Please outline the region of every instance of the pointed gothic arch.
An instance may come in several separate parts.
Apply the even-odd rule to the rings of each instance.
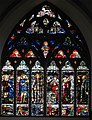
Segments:
[[[15,27],[7,40],[4,48],[2,54],[2,70],[1,101],[1,115],[4,116],[89,116],[89,81],[90,57],[87,45],[80,31],[70,18],[57,8],[48,2],[44,2],[36,7],[32,11],[22,18],[22,19]],[[8,81],[13,77],[12,77],[9,65],[5,66],[4,65],[8,59],[10,61],[14,69],[14,81],[13,86],[14,86],[13,91],[14,93],[12,97],[8,97],[11,93],[11,88],[12,83]],[[4,80],[7,84],[3,85]],[[12,101],[11,104],[6,100]],[[4,66],[7,72],[4,72]],[[79,82],[81,78],[83,82]],[[19,65],[19,71],[17,70]],[[87,67],[89,69],[83,69]],[[16,93],[17,89],[19,93]],[[16,83],[18,79],[18,84]],[[10,104],[10,109],[8,108]],[[85,85],[85,89],[83,88]],[[17,94],[17,99],[16,97]]]

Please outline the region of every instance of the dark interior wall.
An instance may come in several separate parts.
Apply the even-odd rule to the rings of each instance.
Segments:
[[[54,4],[67,14],[75,23],[79,28],[83,35],[86,41],[89,48],[90,53],[91,57],[91,61],[92,59],[92,49],[91,44],[92,46],[92,39],[91,41],[92,36],[92,32],[91,34],[92,28],[92,20],[75,4],[70,0],[48,0],[48,1],[53,3]],[[22,0],[24,1],[20,1],[19,4],[18,4],[9,11],[11,12],[8,12],[8,13],[0,23],[0,59],[1,57],[2,50],[6,40],[14,27],[21,18],[33,8],[40,3],[44,1],[45,0]],[[66,120],[73,120],[70,118],[63,118]],[[45,120],[50,120],[50,119],[51,118],[46,118]],[[87,120],[87,118],[81,118],[82,120],[86,119]],[[12,119],[14,118],[10,118],[8,119]],[[44,120],[44,119],[43,117],[42,120]],[[35,120],[35,118],[31,118],[34,119]],[[41,119],[41,118],[39,118],[39,120]],[[76,118],[76,119],[80,119],[78,118]],[[5,119],[7,118],[2,118]],[[16,118],[19,119],[21,118]],[[29,119],[30,119],[30,118],[26,118]],[[53,118],[54,119],[55,119],[57,118]],[[92,67],[92,64],[91,65]],[[52,120],[52,118],[51,119],[51,120]],[[59,120],[59,117],[58,119]],[[75,118],[74,119],[75,120]]]

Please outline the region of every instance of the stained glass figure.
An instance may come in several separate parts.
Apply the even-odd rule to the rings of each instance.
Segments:
[[[61,89],[61,95],[62,93],[61,97],[62,96],[61,100],[62,102],[61,101],[62,106],[61,107],[62,111],[61,112],[62,116],[69,116],[67,115],[72,116],[74,116],[74,70],[69,61],[66,61],[65,66],[64,65],[62,69],[61,84],[62,82]],[[67,110],[69,112],[70,110],[70,113],[67,113]],[[73,107],[70,107],[71,106]]]
[[[42,8],[42,9],[39,13],[38,11],[37,17],[41,17],[47,15],[51,17],[55,18],[55,16],[54,11],[53,13],[50,7],[51,6],[46,5],[45,4]]]
[[[10,115],[14,115],[14,69],[12,65],[11,67],[11,64],[9,60],[7,60],[5,66],[3,66],[2,71],[2,76],[1,91],[1,114],[4,115],[9,116]]]
[[[41,66],[39,61],[36,61],[35,65],[36,66],[32,67],[31,80],[31,115],[34,116],[43,116],[44,114],[44,107],[43,109],[44,103],[44,70],[42,66]]]
[[[16,75],[17,80],[16,85],[16,115],[19,116],[25,116],[29,115],[29,69],[26,65],[25,61],[23,59],[20,64],[17,68],[17,77]]]
[[[75,49],[71,55],[70,54],[70,58],[81,58],[81,57],[76,49]]]
[[[34,20],[31,24],[31,27],[27,28],[26,33],[30,34],[37,33],[43,33],[43,29],[38,25],[40,24],[35,21]]]
[[[32,58],[36,57],[31,49],[30,49],[25,56],[27,58],[33,57]]]
[[[46,108],[47,116],[58,116],[59,112],[58,109],[59,111],[59,70],[57,66],[56,65],[55,61],[53,61],[49,64],[51,65],[47,68],[47,83],[46,87],[47,85],[46,92],[47,90],[46,101],[47,102],[46,105],[47,103]]]
[[[46,17],[43,21],[43,23],[46,27],[49,23],[49,21]]]
[[[11,58],[15,57],[20,58],[21,56],[18,50],[16,49],[14,50],[13,50],[12,54],[10,56]]]
[[[17,111],[16,115],[19,116],[28,116],[29,114],[29,106],[26,104],[17,104],[17,106],[16,111]]]
[[[89,88],[89,83],[88,72],[85,72],[85,70],[83,74],[83,72],[83,70],[81,74],[81,72],[78,72],[77,79],[77,86],[76,84],[77,88],[77,100],[79,104],[83,103],[84,105],[86,103],[87,105],[88,101],[88,97],[89,99],[88,95],[89,91],[88,86]]]
[[[59,50],[55,57],[56,58],[66,58],[66,56],[62,50]]]
[[[77,79],[76,90],[76,94],[77,108],[76,114],[79,116],[85,116],[83,115],[88,116],[89,115],[89,111],[88,107],[89,101],[89,71],[87,70],[89,70],[86,65],[84,61],[83,60],[80,64],[80,65],[77,69]],[[80,114],[79,112],[80,110]]]
[[[47,31],[47,33],[54,34],[58,33],[59,34],[64,34],[65,32],[65,31],[61,26],[61,24],[57,21],[56,20],[53,24],[53,25],[50,30]]]
[[[43,44],[42,48],[41,48],[43,52],[44,57],[46,58],[50,49],[49,45],[48,47],[48,42],[46,41],[44,41]]]

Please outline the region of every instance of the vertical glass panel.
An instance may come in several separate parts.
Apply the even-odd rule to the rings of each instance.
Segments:
[[[5,116],[6,114],[6,116],[13,115],[14,115],[14,69],[11,65],[10,61],[8,59],[6,63],[4,67],[3,65],[2,71],[2,75],[1,90],[1,114]]]
[[[56,65],[55,61],[53,61],[49,64],[51,65],[47,68],[47,77],[46,84],[47,82],[46,87],[46,115],[49,116],[58,116],[59,114],[59,70],[57,66]]]
[[[64,116],[74,116],[74,70],[69,61],[68,60],[65,64],[65,66],[63,66],[61,73],[61,102],[62,100],[61,105],[61,115]]]
[[[76,114],[78,116],[88,116],[89,115],[89,111],[88,107],[89,103],[89,72],[87,67],[84,61],[83,60],[80,64],[80,65],[77,69],[77,79],[76,83],[77,81],[76,86],[76,96],[77,100],[76,98],[77,103],[77,107]]]
[[[44,105],[44,70],[42,66],[41,66],[39,61],[36,61],[35,65],[32,69],[31,76],[31,115],[34,116],[43,116],[44,114],[44,107],[43,109]]]
[[[19,116],[28,116],[29,114],[29,69],[26,65],[25,61],[23,59],[20,64],[17,68],[16,81],[16,115]]]

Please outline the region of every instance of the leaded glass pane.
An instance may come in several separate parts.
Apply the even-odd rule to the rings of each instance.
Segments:
[[[89,102],[89,72],[85,62],[83,60],[80,64],[80,65],[77,69],[77,76],[76,91],[76,103],[77,107],[76,114],[78,116],[88,116],[89,114],[89,110],[88,106]]]
[[[62,71],[61,75],[62,73],[61,78],[61,110],[62,108],[61,115],[64,116],[74,116],[74,70],[69,61],[67,61],[63,67],[61,73]]]
[[[2,76],[1,91],[1,114],[5,116],[14,115],[14,69],[12,65],[11,67],[11,64],[9,60],[7,60],[5,64],[5,66],[3,66],[2,71]]]
[[[28,116],[29,114],[29,69],[26,65],[25,61],[23,59],[20,64],[17,68],[16,77],[16,115],[19,116]]]
[[[47,68],[47,77],[46,84],[47,82],[46,87],[46,112],[47,116],[58,116],[59,114],[59,70],[57,66],[56,65],[55,61],[53,61],[49,64],[51,65]]]
[[[44,114],[44,70],[42,66],[41,66],[39,61],[36,61],[35,65],[36,66],[32,67],[31,80],[31,115],[34,116],[43,116]]]

